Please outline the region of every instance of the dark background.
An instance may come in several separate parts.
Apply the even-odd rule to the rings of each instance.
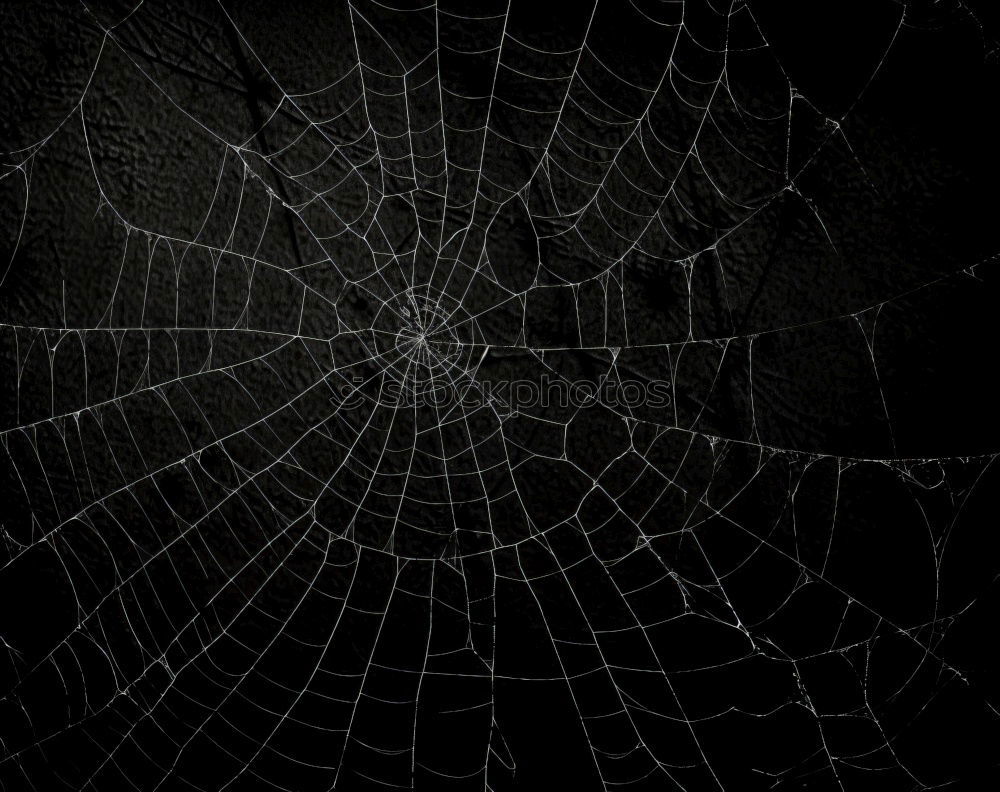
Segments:
[[[1000,431],[993,372],[997,337],[997,12],[989,3],[789,2],[412,3],[147,3],[23,3],[0,8],[0,202],[0,780],[5,790],[118,789],[987,789],[997,784],[997,465]],[[393,408],[378,393],[386,378],[406,384],[541,379],[669,381],[669,406]],[[362,406],[341,409],[354,386]]]

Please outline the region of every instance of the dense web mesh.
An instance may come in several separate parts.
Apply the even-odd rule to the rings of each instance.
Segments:
[[[994,436],[956,413],[950,430],[923,432],[925,401],[942,395],[908,374],[915,360],[945,360],[956,347],[926,318],[984,288],[994,251],[924,221],[959,176],[943,164],[918,189],[892,183],[876,147],[912,152],[903,132],[894,140],[866,103],[911,37],[953,30],[982,63],[982,27],[965,7],[886,5],[864,22],[874,44],[830,86],[800,87],[768,4],[693,0],[580,3],[562,10],[527,2],[433,3],[402,8],[368,0],[313,8],[150,3],[33,11],[38,38],[10,33],[11,60],[28,76],[5,93],[3,313],[3,477],[0,768],[4,789],[530,789],[545,772],[579,775],[578,789],[925,788],[957,780],[980,748],[956,723],[991,741],[990,686],[949,642],[978,609],[997,567],[975,504],[996,460]],[[590,383],[569,403],[513,399],[511,382]],[[856,224],[896,204],[920,232],[889,222],[867,237]],[[607,399],[604,385],[627,382],[666,393],[659,401]],[[441,389],[462,399],[418,399]]]

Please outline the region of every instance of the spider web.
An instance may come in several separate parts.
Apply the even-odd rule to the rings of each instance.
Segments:
[[[36,39],[10,36],[23,75],[39,56],[51,67],[12,89],[3,180],[10,251],[4,265],[3,696],[0,700],[0,776],[6,789],[536,789],[543,765],[587,789],[928,788],[957,780],[968,757],[947,763],[944,735],[974,711],[993,729],[988,679],[973,679],[949,641],[997,571],[966,516],[996,457],[988,437],[924,443],[905,407],[901,355],[922,317],[989,279],[990,247],[958,253],[947,233],[926,235],[927,257],[898,262],[899,237],[857,239],[847,212],[876,212],[887,184],[863,128],[852,138],[851,118],[913,29],[980,29],[967,9],[887,6],[875,48],[839,105],[798,88],[755,3],[639,0],[548,11],[524,2],[434,3],[398,8],[370,0],[314,10],[204,4],[38,10]],[[668,404],[623,406],[593,394],[581,404],[511,403],[487,383],[668,383]],[[388,399],[388,384],[408,395],[439,386],[474,398],[443,404]]]

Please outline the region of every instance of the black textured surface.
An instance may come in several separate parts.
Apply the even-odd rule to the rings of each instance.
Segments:
[[[304,3],[151,1],[6,4],[0,10],[0,440],[0,787],[4,790],[646,790],[891,790],[993,788],[997,783],[997,510],[1000,411],[996,405],[998,156],[996,10],[953,2],[723,0],[571,2]],[[583,404],[519,404],[485,388],[543,381],[663,385],[670,398],[628,406],[599,395]],[[397,404],[385,394],[390,384],[448,386],[480,398],[457,404]]]

